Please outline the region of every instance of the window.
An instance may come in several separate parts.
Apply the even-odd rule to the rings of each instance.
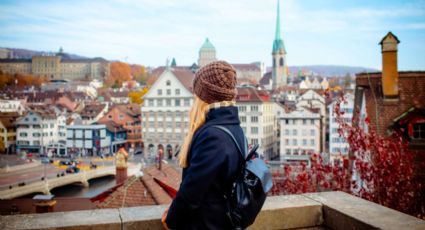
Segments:
[[[285,119],[285,124],[289,124],[289,120],[287,119]]]
[[[40,137],[42,135],[39,133],[33,133],[33,137]]]
[[[50,128],[54,128],[54,124],[50,124]]]
[[[190,100],[188,99],[184,99],[184,106],[190,106]]]
[[[309,120],[311,121],[311,125],[314,125],[315,121],[314,123],[314,119]]]
[[[285,139],[285,145],[287,145],[287,146],[291,144],[289,142],[291,141],[289,139]]]
[[[246,122],[246,116],[241,116],[240,119],[241,122]]]
[[[37,118],[34,117],[33,120],[35,123],[37,120]]]
[[[171,99],[166,99],[166,106],[171,106]]]
[[[180,106],[180,99],[175,99],[175,106]]]
[[[290,133],[289,129],[285,129],[285,135],[290,135]]]
[[[291,149],[286,149],[286,155],[290,155],[291,153]]]
[[[169,80],[166,81],[166,86],[170,86],[171,85],[171,81]]]
[[[306,125],[307,124],[307,120],[306,119],[302,119],[303,123],[303,125]]]
[[[162,95],[162,89],[158,89],[157,92],[157,93],[159,96]]]
[[[416,139],[425,139],[425,123],[417,123],[413,125],[413,138]]]
[[[292,133],[295,137],[297,134],[297,130],[295,129],[294,130],[293,128]]]
[[[171,95],[171,89],[167,89],[166,91],[166,95]]]
[[[253,145],[258,144],[258,139],[254,138],[250,140],[252,141],[251,142]]]
[[[246,112],[246,106],[239,106],[239,111],[242,112]]]
[[[180,89],[175,89],[175,93],[176,95],[180,95]]]
[[[258,122],[258,117],[256,116],[252,116],[251,118],[251,122],[256,123]]]
[[[293,139],[292,141],[292,145],[295,146],[297,145],[297,139]]]
[[[120,114],[119,116],[119,120],[123,120],[124,118],[123,114]]]
[[[258,134],[258,127],[251,127],[251,133],[254,134]]]
[[[161,107],[162,105],[163,107],[163,100],[162,99],[158,99],[157,102],[157,106]]]
[[[258,106],[252,106],[250,107],[251,111],[258,111]]]
[[[284,60],[281,56],[279,63],[280,66],[283,66],[284,64]]]
[[[33,128],[37,129],[42,127],[39,125],[33,125]]]
[[[150,106],[154,106],[154,100],[152,99],[148,99],[148,105]]]
[[[310,135],[313,136],[315,135],[315,130],[313,129],[310,130]]]
[[[310,146],[314,146],[315,145],[315,141],[316,140],[312,139],[310,141]]]
[[[305,146],[307,145],[307,139],[303,139],[302,142],[304,147]]]
[[[25,132],[21,133],[20,132],[20,137],[27,137],[27,133],[23,133]]]

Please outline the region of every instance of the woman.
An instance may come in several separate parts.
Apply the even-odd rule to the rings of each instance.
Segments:
[[[225,61],[215,61],[201,68],[195,75],[193,86],[195,100],[190,113],[190,124],[189,131],[185,139],[180,152],[180,165],[183,169],[183,176],[180,188],[168,211],[163,216],[164,227],[171,229],[232,229],[231,223],[226,214],[227,210],[227,205],[224,195],[229,194],[232,185],[242,164],[243,160],[241,155],[232,139],[223,131],[213,126],[218,125],[223,126],[230,130],[242,147],[245,138],[240,125],[237,107],[235,107],[236,87],[236,73],[234,68]]]

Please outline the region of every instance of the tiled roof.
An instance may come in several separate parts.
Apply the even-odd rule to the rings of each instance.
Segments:
[[[179,67],[174,67],[170,68],[170,69],[176,77],[183,85],[186,89],[192,92],[193,82],[195,75],[193,71],[189,68],[185,66],[177,66]],[[159,76],[165,71],[166,67],[162,66],[153,70],[152,73],[153,76]]]
[[[236,97],[236,101],[241,102],[260,102],[269,101],[265,99],[269,98],[269,96],[268,92],[263,90],[259,91],[257,89],[250,87],[244,87],[240,88],[237,88],[238,93]]]
[[[259,85],[266,85],[270,84],[270,82],[272,79],[272,72],[268,72],[264,74],[262,78],[261,78],[259,83],[261,84]]]
[[[97,123],[101,124],[105,124],[106,125],[106,129],[111,132],[123,132],[128,130],[121,125],[116,123],[112,120],[102,120],[102,119],[97,122]]]
[[[256,64],[231,64],[235,69],[243,71],[260,71],[259,65],[258,67]]]
[[[103,111],[106,106],[105,104],[89,104],[84,107],[84,109],[80,112],[81,117],[92,117],[96,116]]]
[[[154,179],[158,180],[176,190],[178,189],[181,181],[181,173],[170,165],[168,164],[163,164],[161,171],[154,165],[143,170],[143,176],[139,177],[133,176],[127,179],[123,184],[116,187],[114,191],[107,196],[103,201],[98,201],[98,208],[109,208],[130,207],[148,205],[158,205],[171,203],[172,199],[165,189],[160,186]]]

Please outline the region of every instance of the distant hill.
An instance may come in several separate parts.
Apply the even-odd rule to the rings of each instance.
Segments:
[[[301,74],[306,75],[315,75],[327,77],[345,76],[348,74],[352,76],[353,76],[357,73],[364,72],[374,72],[381,71],[376,69],[363,67],[346,66],[332,65],[309,65],[305,66],[291,66],[289,67],[289,71],[291,75],[298,75],[298,74],[301,69]]]
[[[57,53],[58,52],[53,52],[37,51],[25,49],[15,48],[7,48],[5,47],[1,49],[6,49],[12,52],[11,55],[12,58],[19,59],[29,59],[33,56],[37,56],[49,54],[49,55],[53,55]],[[67,58],[72,59],[83,59],[88,57],[86,57],[74,54],[66,53],[64,53]]]

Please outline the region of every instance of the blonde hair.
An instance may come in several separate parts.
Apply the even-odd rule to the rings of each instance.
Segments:
[[[194,104],[193,104],[189,115],[190,121],[189,125],[188,132],[185,138],[179,154],[179,163],[182,168],[186,168],[188,165],[188,157],[190,145],[192,141],[193,136],[196,131],[200,127],[205,123],[206,117],[206,113],[208,112],[209,108],[209,104],[201,100],[199,97],[195,96]]]

